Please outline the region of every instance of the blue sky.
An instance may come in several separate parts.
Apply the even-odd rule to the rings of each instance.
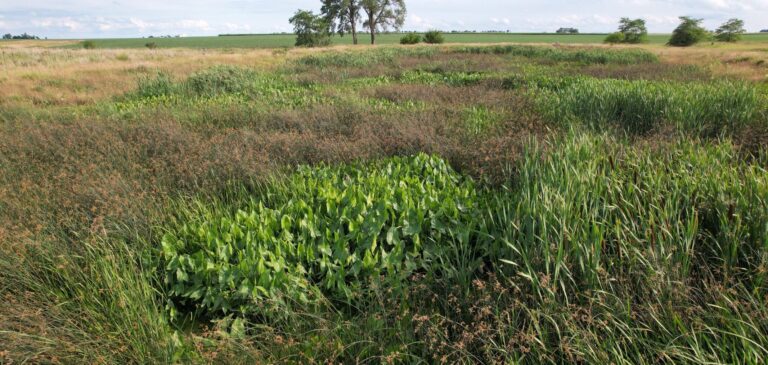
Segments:
[[[129,37],[170,34],[175,35],[213,35],[221,33],[263,33],[291,31],[287,20],[297,8],[318,9],[320,0],[70,0],[0,0],[0,34],[26,32],[52,38]],[[599,0],[591,1],[567,0],[407,0],[408,14],[405,30],[441,29],[446,30],[510,30],[514,32],[551,32],[560,27],[577,27],[583,32],[607,32],[615,29],[618,19],[624,16],[646,18],[651,33],[670,32],[676,24],[678,14],[704,18],[706,26],[713,28],[728,18],[735,17],[744,19],[749,32],[768,28],[768,0]]]

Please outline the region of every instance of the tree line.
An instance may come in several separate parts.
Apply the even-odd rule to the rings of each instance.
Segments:
[[[321,46],[330,45],[333,33],[342,36],[350,34],[354,45],[359,44],[359,31],[364,29],[370,36],[370,44],[376,44],[377,33],[391,29],[400,30],[404,24],[407,11],[405,0],[321,0],[321,9],[319,15],[310,10],[299,9],[289,20],[297,37],[296,46]],[[730,19],[712,33],[701,26],[702,19],[683,16],[680,24],[673,32],[668,44],[672,46],[688,46],[709,39],[725,42],[738,42],[746,31],[742,19]],[[604,42],[613,44],[620,43],[638,44],[647,42],[648,33],[645,19],[621,18],[618,31],[607,36]],[[400,43],[409,44],[418,43],[421,39],[412,34],[404,36]],[[557,34],[579,34],[578,28],[559,28]],[[442,43],[442,35],[438,35],[436,43]],[[430,43],[431,35],[425,40]]]
[[[376,44],[377,33],[391,29],[400,30],[404,23],[407,10],[404,0],[322,0],[320,15],[308,10],[299,9],[289,21],[293,26],[297,37],[296,46],[321,46],[330,44],[330,38],[333,33],[343,36],[350,33],[354,45],[359,44],[358,29],[364,29],[370,34],[370,44]]]
[[[7,33],[2,36],[3,41],[4,40],[38,40],[41,38],[40,37],[33,35],[25,33],[18,35],[12,35],[11,33]]]
[[[702,26],[703,19],[694,18],[686,16],[680,18],[680,23],[673,32],[671,37],[667,44],[671,46],[690,46],[709,39],[724,42],[738,42],[746,31],[744,27],[744,21],[736,18],[730,19],[723,24],[713,32],[708,30]],[[622,18],[617,32],[610,34],[604,41],[612,44],[623,43],[635,44],[647,42],[647,37],[648,33],[645,19],[638,19]]]

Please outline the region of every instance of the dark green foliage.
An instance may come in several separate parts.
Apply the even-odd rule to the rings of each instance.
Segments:
[[[709,32],[701,26],[703,19],[696,19],[684,16],[680,18],[681,23],[674,31],[667,45],[673,46],[684,47],[691,46],[704,40],[709,36]]]
[[[82,48],[87,49],[94,49],[96,48],[96,44],[95,42],[90,40],[86,40],[81,43]]]
[[[725,42],[738,42],[746,31],[744,28],[744,21],[742,20],[733,18],[729,20],[718,28],[715,32],[715,37],[718,41]]]
[[[294,32],[297,36],[295,45],[298,47],[317,47],[328,46],[331,42],[329,30],[329,25],[326,20],[322,16],[316,15],[313,12],[299,9],[289,21],[294,27]]]
[[[158,48],[158,47],[157,43],[153,42],[149,42],[145,44],[145,47],[149,49],[154,49]]]
[[[573,28],[567,27],[569,28],[560,28],[555,32],[558,34],[579,34],[579,30],[577,28]]]
[[[33,35],[29,34],[25,33],[18,35],[13,35],[10,33],[4,34],[2,38],[4,40],[38,40],[41,38],[40,37]]]
[[[472,235],[472,217],[476,214],[477,194],[472,183],[461,178],[439,158],[421,155],[406,159],[397,158],[368,165],[354,165],[342,167],[300,168],[298,172],[237,212],[230,212],[204,209],[191,211],[182,217],[182,226],[175,228],[163,238],[165,281],[172,295],[182,303],[188,303],[208,312],[222,311],[255,312],[259,298],[284,295],[302,302],[308,301],[315,286],[336,299],[351,300],[358,295],[362,285],[379,277],[407,277],[410,272],[428,268],[430,262],[457,245],[467,246]],[[438,266],[430,270],[442,271]]]
[[[400,39],[400,44],[407,45],[412,45],[420,43],[422,40],[422,36],[417,33],[409,33],[405,35]]]
[[[442,32],[441,32],[437,30],[433,30],[426,32],[424,36],[424,41],[429,44],[441,44],[445,42],[444,36],[443,36]]]

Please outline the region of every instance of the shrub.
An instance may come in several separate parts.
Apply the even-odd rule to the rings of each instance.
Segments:
[[[95,42],[91,40],[86,40],[88,41],[83,41],[81,44],[82,48],[87,49],[94,49],[97,47]]]
[[[158,46],[156,42],[149,42],[145,44],[145,47],[149,49],[154,49],[158,48]]]
[[[445,42],[444,36],[443,36],[442,32],[436,30],[432,30],[425,33],[424,37],[424,41],[429,44],[441,44]]]
[[[415,33],[409,33],[405,35],[400,39],[400,44],[407,45],[411,45],[420,43],[422,41],[422,37],[419,34]]]
[[[238,211],[229,211],[225,208],[202,208],[182,213],[181,225],[172,229],[162,239],[165,281],[177,304],[192,305],[203,312],[232,311],[252,313],[258,310],[257,299],[283,296],[303,302],[311,300],[313,291],[321,290],[333,298],[351,301],[367,282],[385,276],[397,281],[415,270],[439,270],[428,263],[446,262],[450,250],[459,247],[466,249],[473,234],[472,224],[478,197],[473,183],[460,177],[441,159],[424,155],[411,158],[395,158],[366,165],[302,167],[284,183],[271,186],[267,194]]]
[[[618,32],[617,32],[609,34],[604,41],[605,43],[614,44],[624,43],[625,39],[625,37],[624,33]]]
[[[215,95],[225,93],[233,94],[242,93],[252,88],[259,78],[259,74],[254,70],[241,67],[225,65],[219,65],[196,73],[192,75],[186,80],[185,85],[188,91],[198,95]]]
[[[163,72],[159,72],[152,77],[141,77],[138,82],[138,87],[135,96],[141,98],[155,98],[170,95],[177,91],[177,86],[170,74]]]
[[[690,46],[704,40],[708,37],[709,32],[701,26],[703,19],[696,19],[688,17],[680,17],[681,23],[673,32],[672,36],[667,44],[671,46],[685,47]]]

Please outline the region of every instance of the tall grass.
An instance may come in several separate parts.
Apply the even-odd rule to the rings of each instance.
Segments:
[[[575,121],[597,130],[612,126],[634,133],[641,134],[671,126],[684,134],[709,137],[735,133],[753,124],[767,124],[766,112],[768,105],[765,97],[753,86],[743,82],[679,83],[660,81],[599,79],[577,76],[565,77],[538,77],[530,79],[514,77],[506,80],[505,85],[511,88],[525,85],[539,91],[534,97],[545,115],[550,119],[567,127]]]
[[[3,324],[0,334],[0,342],[4,349],[12,350],[11,361],[41,363],[171,363],[181,354],[180,344],[174,341],[174,331],[168,322],[151,268],[143,266],[137,250],[124,242],[98,240],[75,248],[46,242],[28,246],[23,256],[8,254],[0,255],[0,294],[5,298],[0,307],[0,320]]]

